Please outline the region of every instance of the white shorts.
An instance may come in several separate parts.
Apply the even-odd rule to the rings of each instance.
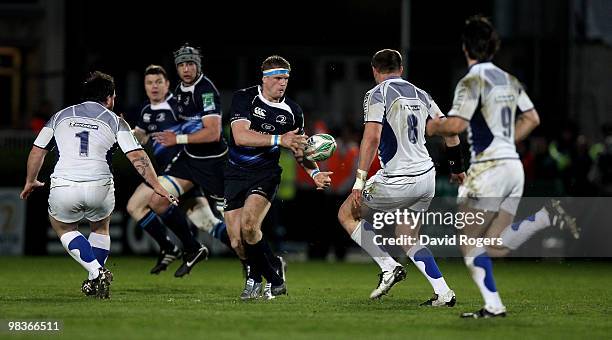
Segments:
[[[76,182],[58,178],[51,178],[48,212],[50,216],[59,221],[65,223],[75,223],[83,219],[93,222],[99,221],[107,217],[112,213],[115,203],[113,178],[84,182]]]
[[[424,174],[412,177],[408,176],[388,177],[382,174],[382,170],[380,170],[367,181],[363,193],[363,201],[365,205],[372,209],[387,212],[392,212],[401,209],[409,209],[415,211],[426,211],[428,208],[435,194],[435,168]]]
[[[515,215],[523,192],[524,180],[524,172],[522,164],[520,160],[494,160],[472,164],[468,170],[466,179],[463,184],[459,187],[458,194],[458,203],[467,205],[475,209],[498,212],[500,209]]]

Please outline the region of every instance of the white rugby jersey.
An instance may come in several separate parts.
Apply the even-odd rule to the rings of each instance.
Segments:
[[[514,138],[515,119],[517,112],[522,113],[534,108],[533,104],[517,79],[490,62],[476,63],[469,69],[468,74],[461,79],[456,88],[452,108],[448,116],[455,116],[469,121],[468,134],[471,152],[471,164],[490,160],[503,159],[518,159]]]
[[[132,133],[128,123],[113,112],[98,103],[89,101],[66,108],[58,112],[48,121],[35,140],[33,145],[50,150],[56,145],[59,158],[51,178],[61,178],[73,181],[93,181],[112,177],[110,167],[112,152],[117,142],[124,153],[142,148]]]
[[[379,148],[379,158],[383,174],[387,176],[415,176],[426,172],[432,169],[434,165],[425,146],[425,126],[428,119],[443,115],[428,93],[418,88],[409,82],[399,77],[393,77],[382,82],[366,93],[364,100],[364,122],[374,122],[382,124],[381,138]]]

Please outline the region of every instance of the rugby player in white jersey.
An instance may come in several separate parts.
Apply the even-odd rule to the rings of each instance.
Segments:
[[[26,199],[36,188],[44,186],[37,178],[45,157],[49,150],[56,149],[58,159],[51,177],[48,214],[51,224],[67,252],[82,266],[89,272],[89,278],[83,282],[82,292],[88,295],[94,295],[100,298],[109,298],[112,273],[104,267],[110,251],[109,220],[115,204],[113,177],[110,168],[111,155],[117,143],[134,167],[159,196],[164,197],[172,203],[177,204],[176,199],[161,186],[149,158],[131,132],[129,125],[112,111],[115,98],[114,80],[111,76],[96,71],[91,74],[83,85],[84,103],[68,107],[56,113],[46,124],[37,137],[28,158],[26,183],[19,197]],[[83,219],[88,221],[92,229],[88,240],[78,230],[78,223]]]
[[[472,245],[467,241],[460,245],[467,266],[485,301],[485,306],[477,312],[464,313],[461,317],[476,318],[486,318],[506,315],[506,309],[502,302],[496,287],[489,255],[502,256],[517,248],[536,232],[552,225],[569,230],[576,239],[579,233],[574,219],[565,212],[558,200],[551,200],[534,215],[516,223],[512,223],[523,191],[524,171],[514,143],[524,139],[539,124],[540,120],[532,102],[517,79],[492,63],[492,59],[499,47],[499,39],[492,25],[486,17],[474,16],[467,20],[462,36],[464,53],[469,68],[467,75],[462,78],[456,87],[452,109],[444,120],[434,119],[427,123],[427,134],[454,135],[468,129],[471,152],[471,163],[465,182],[459,187],[458,198],[461,211],[484,214],[483,223],[467,225],[458,231],[469,238],[501,238],[503,244],[486,247]]]
[[[381,269],[378,287],[371,293],[370,298],[378,298],[387,293],[394,284],[404,279],[406,275],[404,267],[390,256],[387,250],[372,243],[375,236],[372,223],[363,218],[373,211],[395,212],[404,210],[418,212],[427,210],[435,192],[435,167],[425,145],[425,124],[428,119],[443,115],[429,94],[401,78],[403,71],[401,54],[394,50],[386,49],[378,52],[372,57],[372,69],[377,85],[366,93],[364,101],[364,132],[360,152],[356,181],[351,194],[342,205],[338,214],[339,221],[354,241],[362,247],[375,261]],[[447,285],[429,249],[419,243],[403,245],[403,249],[432,286],[434,293],[433,297],[421,305],[430,306],[453,306],[456,300],[454,292]],[[462,183],[464,176],[459,139],[456,135],[445,138],[452,173],[451,182]],[[420,225],[414,220],[408,225],[392,225],[398,235],[417,237]],[[366,182],[367,173],[378,149],[381,169]]]

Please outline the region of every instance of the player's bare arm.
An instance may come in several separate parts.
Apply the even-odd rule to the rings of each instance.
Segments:
[[[45,157],[48,152],[47,150],[36,146],[33,146],[28,158],[27,165],[27,172],[26,181],[23,189],[20,195],[20,199],[27,199],[31,192],[37,188],[44,186],[44,183],[37,180],[38,175],[42,166]]]
[[[153,189],[157,194],[166,198],[173,204],[177,205],[178,201],[175,197],[168,193],[166,189],[160,184],[157,178],[157,175],[154,169],[146,152],[141,149],[126,153],[126,155],[134,167],[137,171]]]
[[[292,130],[282,135],[267,135],[259,133],[249,129],[250,125],[250,122],[246,120],[239,120],[232,122],[231,129],[235,142],[239,146],[262,147],[274,145],[279,145],[291,150],[295,154],[306,147],[307,136],[298,134],[299,129]]]
[[[324,171],[320,171],[316,162],[308,160],[304,158],[299,156],[300,152],[293,155],[297,158],[296,159],[313,180],[316,186],[316,190],[323,190],[327,188],[331,185],[331,176],[334,172]],[[303,156],[303,151],[301,151],[302,156]]]
[[[519,142],[525,139],[540,123],[540,119],[538,114],[535,109],[531,109],[518,116],[515,125],[515,142]]]
[[[444,119],[437,118],[428,120],[426,127],[426,132],[428,136],[438,135],[443,136],[450,136],[457,135],[461,133],[467,129],[468,125],[468,121],[464,119],[456,117],[448,117]]]
[[[132,132],[138,141],[139,143],[143,145],[147,143],[149,139],[149,137],[146,131],[138,127],[135,127],[132,131]]]
[[[220,115],[210,115],[202,118],[203,128],[190,134],[181,134],[177,135],[174,131],[165,131],[152,133],[154,140],[166,147],[178,144],[198,144],[215,142],[219,141],[221,134],[222,124]]]
[[[354,208],[361,208],[361,193],[365,185],[365,181],[367,178],[367,172],[373,161],[380,143],[380,138],[382,130],[382,124],[371,122],[365,122],[363,137],[360,146],[358,167],[356,177],[356,182],[351,192]]]

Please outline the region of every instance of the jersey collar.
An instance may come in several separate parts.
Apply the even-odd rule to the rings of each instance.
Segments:
[[[488,60],[490,61],[479,61],[474,64],[472,64],[472,65],[468,67],[468,72],[472,70],[471,69],[477,65],[481,64],[492,63],[492,61]]]
[[[263,96],[261,87],[259,84],[257,87],[258,91],[258,95],[261,100],[265,103],[270,106],[277,106],[280,104],[284,104],[285,100],[285,96],[283,96],[281,100],[278,103],[272,102],[268,100]]]
[[[161,102],[157,104],[154,104],[150,102],[151,109],[156,110],[169,108],[168,100],[170,100],[173,96],[173,94],[169,92],[164,101]]]
[[[195,87],[203,78],[204,77],[203,74],[200,74],[200,75],[196,81],[191,85],[189,86],[185,86],[181,80],[180,86],[182,92],[193,92]]]

